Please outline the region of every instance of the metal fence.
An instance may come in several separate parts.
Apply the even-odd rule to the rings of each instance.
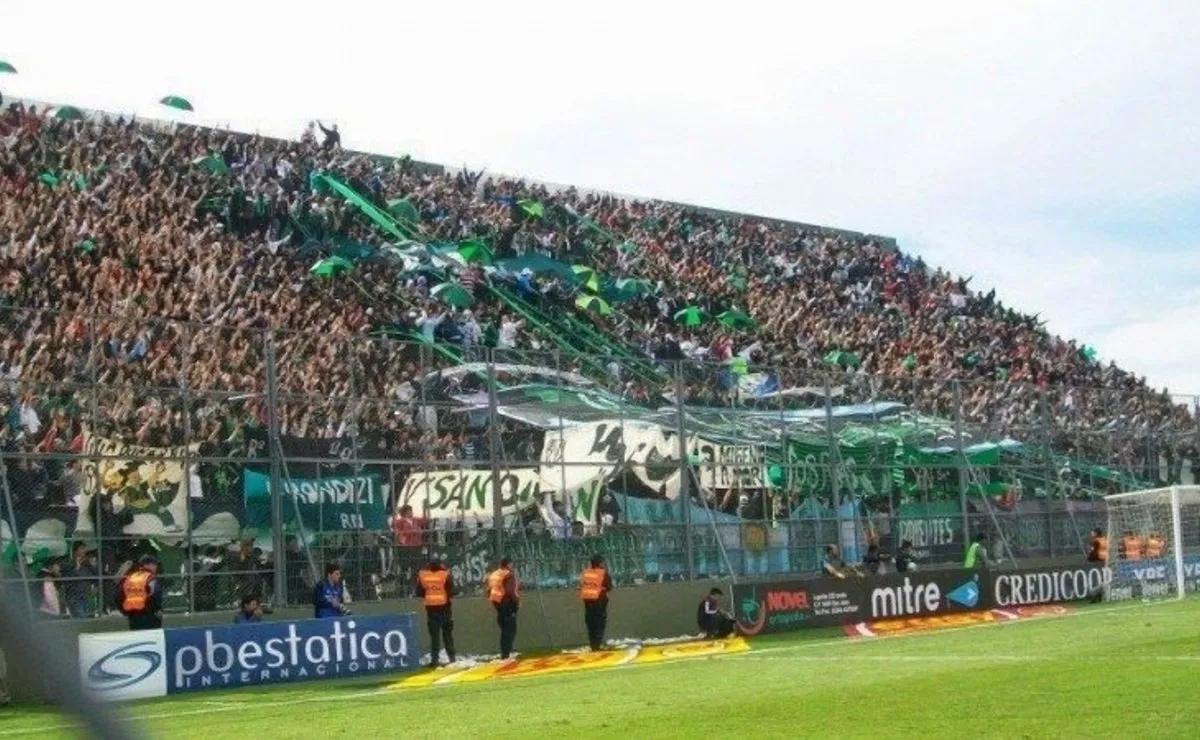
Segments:
[[[193,612],[228,608],[248,594],[276,603],[306,603],[324,563],[340,562],[355,601],[407,595],[417,568],[431,555],[448,560],[461,590],[474,590],[501,552],[516,558],[526,587],[568,587],[592,552],[605,553],[614,576],[623,583],[818,571],[824,545],[838,543],[848,561],[863,558],[872,544],[887,554],[909,540],[921,561],[956,562],[972,532],[987,533],[998,556],[1012,560],[1080,555],[1089,530],[1104,520],[1099,494],[1197,480],[1198,399],[1096,389],[871,376],[835,368],[805,370],[624,357],[581,358],[548,351],[453,347],[360,334],[329,335],[182,324],[169,321],[0,310],[0,371],[3,579],[24,581],[31,609],[83,618],[112,609],[117,579],[142,552],[154,552],[162,562],[168,609]]]

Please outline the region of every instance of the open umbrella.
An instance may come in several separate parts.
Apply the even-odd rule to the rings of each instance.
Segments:
[[[310,273],[319,277],[333,278],[337,275],[347,273],[353,270],[353,264],[344,258],[335,256],[318,260],[310,269]]]
[[[735,309],[725,311],[718,315],[718,321],[723,325],[731,329],[746,328],[751,328],[755,326],[755,320],[745,312]]]
[[[418,210],[410,201],[405,198],[389,200],[387,206],[388,212],[395,218],[410,228],[414,228],[420,223],[420,215]]]
[[[473,298],[470,292],[456,282],[448,282],[435,286],[431,291],[431,295],[449,305],[456,308],[467,308],[471,306],[473,302]]]
[[[466,263],[471,264],[492,265],[494,258],[492,251],[482,242],[475,240],[468,240],[459,243],[456,250]]]
[[[83,112],[79,109],[73,106],[60,106],[55,113],[55,117],[62,120],[82,120],[84,116]]]
[[[206,156],[195,159],[192,163],[193,165],[207,170],[211,173],[217,175],[222,175],[229,172],[229,168],[225,162],[221,153],[215,152]]]
[[[586,288],[594,292],[599,291],[600,282],[600,278],[595,269],[584,265],[575,265],[571,268],[577,280],[583,284]]]
[[[166,96],[159,100],[160,104],[180,110],[187,111],[194,111],[192,104],[184,98],[179,96]]]
[[[0,73],[4,73],[17,74],[17,69],[13,65],[6,61],[0,60]]]
[[[538,202],[529,200],[522,200],[517,202],[517,204],[525,214],[531,218],[542,218],[544,215],[544,205]]]
[[[655,291],[655,284],[648,280],[635,278],[621,278],[616,281],[615,286],[618,293],[624,298],[635,298],[653,295]]]
[[[703,310],[695,306],[689,306],[675,313],[674,318],[688,328],[699,326],[703,322],[705,313]]]
[[[611,316],[613,312],[609,304],[598,296],[584,294],[578,296],[575,302],[576,306],[585,311],[594,312],[601,316]]]

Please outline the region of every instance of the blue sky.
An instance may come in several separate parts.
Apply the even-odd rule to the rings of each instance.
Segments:
[[[309,117],[339,122],[348,145],[638,195],[654,196],[896,236],[903,248],[974,279],[975,288],[997,287],[1002,301],[1047,318],[1051,330],[1095,345],[1100,353],[1176,392],[1200,393],[1200,251],[1197,244],[1200,144],[1200,4],[1193,2],[1035,2],[791,3],[689,3],[685,14],[675,4],[610,0],[603,7],[532,0],[521,8],[460,0],[376,7],[353,0],[329,6],[299,2],[168,4],[133,0],[116,16],[103,3],[6,1],[0,5],[0,56],[21,68],[19,77],[0,80],[3,93],[162,115],[154,100],[167,93],[184,94],[198,106],[197,120],[295,136]]]

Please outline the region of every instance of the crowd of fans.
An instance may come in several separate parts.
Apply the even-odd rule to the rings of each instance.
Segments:
[[[318,279],[308,268],[335,245],[374,248],[384,241],[368,220],[320,182],[317,174],[330,173],[379,206],[402,196],[420,213],[420,239],[428,244],[480,238],[501,258],[534,254],[597,267],[605,275],[643,278],[656,285],[653,294],[620,304],[614,318],[593,317],[598,329],[656,360],[724,363],[736,354],[777,371],[783,386],[819,386],[831,377],[843,403],[900,399],[927,413],[953,417],[957,405],[971,429],[1050,443],[1056,451],[1141,471],[1168,459],[1195,458],[1195,410],[1116,367],[1095,362],[1079,345],[1047,334],[1037,321],[870,237],[700,210],[663,202],[636,201],[363,155],[343,150],[336,130],[309,128],[298,142],[185,126],[159,127],[121,118],[60,121],[47,110],[13,104],[0,115],[0,366],[6,450],[77,450],[82,427],[144,445],[237,440],[246,427],[265,424],[268,354],[274,354],[281,432],[298,437],[338,437],[368,428],[388,453],[419,459],[453,458],[466,442],[465,427],[426,422],[413,380],[446,363],[436,351],[386,338],[410,333],[476,350],[551,352],[554,344],[486,292],[483,284],[502,277],[464,266],[458,279],[476,294],[470,310],[454,310],[430,296],[433,280],[383,259],[359,259],[350,275]],[[575,287],[560,279],[521,277],[543,308],[571,311]],[[659,392],[616,368],[612,376],[630,397],[655,403]],[[758,322],[753,330],[734,331],[711,319],[727,309],[744,310]],[[689,305],[705,310],[708,320],[686,328],[674,316]],[[533,217],[517,205],[538,202],[546,214]]]

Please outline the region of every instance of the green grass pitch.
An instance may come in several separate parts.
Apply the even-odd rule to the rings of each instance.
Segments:
[[[399,691],[378,680],[329,682],[202,693],[117,708],[145,738],[255,738],[516,737],[728,738],[793,737],[1032,737],[1200,737],[1200,599],[1182,602],[1091,607],[1063,616],[918,635],[851,641],[825,631],[756,639],[749,653],[651,665]],[[0,709],[0,737],[79,737],[69,721],[51,709]]]

